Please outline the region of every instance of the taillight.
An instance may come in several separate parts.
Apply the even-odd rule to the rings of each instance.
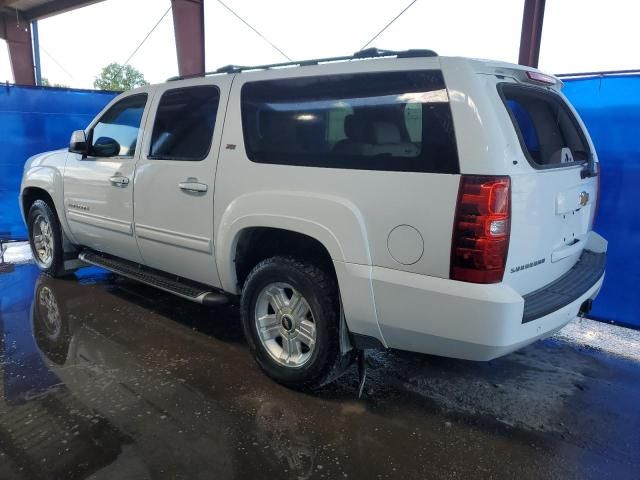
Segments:
[[[453,228],[450,273],[450,279],[476,283],[497,283],[502,281],[508,250],[510,231],[510,205],[511,195],[509,176],[490,176],[462,175],[461,180]]]

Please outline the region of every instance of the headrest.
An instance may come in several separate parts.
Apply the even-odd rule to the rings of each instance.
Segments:
[[[348,114],[344,120],[344,132],[347,139],[358,141],[363,141],[365,126],[362,119],[354,114]]]
[[[372,133],[374,142],[378,144],[394,144],[401,143],[402,140],[400,131],[394,123],[383,121],[374,121],[371,125]]]

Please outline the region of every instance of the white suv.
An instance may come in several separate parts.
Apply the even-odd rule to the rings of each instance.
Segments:
[[[582,122],[560,91],[561,81],[530,68],[497,62],[441,57],[426,49],[394,52],[369,49],[353,56],[256,67],[227,67],[201,77],[177,79],[127,92],[114,99],[84,131],[74,132],[69,148],[32,157],[25,166],[20,201],[37,265],[51,275],[60,275],[82,264],[95,264],[208,306],[241,297],[241,314],[247,340],[260,366],[275,380],[292,387],[324,384],[349,364],[356,350],[385,347],[474,360],[490,360],[557,331],[579,313],[587,313],[603,282],[607,242],[592,230],[599,189],[597,154]]]

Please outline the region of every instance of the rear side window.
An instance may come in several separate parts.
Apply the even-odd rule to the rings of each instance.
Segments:
[[[502,84],[500,88],[503,99],[512,119],[524,151],[531,163],[538,167],[550,167],[588,160],[590,152],[585,136],[574,115],[560,96],[538,88],[515,85]]]
[[[154,124],[149,158],[160,160],[177,160],[196,161],[204,159],[207,155],[210,149],[219,101],[219,89],[214,86],[208,85],[174,89],[166,91],[162,96],[158,107]]]
[[[245,145],[248,156],[253,162],[331,168],[442,173],[459,173],[458,157],[448,96],[441,71],[432,70],[404,72],[390,72],[309,77],[245,83],[242,89],[242,111]]]

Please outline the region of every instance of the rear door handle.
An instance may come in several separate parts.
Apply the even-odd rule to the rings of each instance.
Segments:
[[[123,187],[129,184],[129,178],[122,176],[113,176],[109,178],[110,182],[115,186],[118,186]]]
[[[208,185],[206,184],[193,181],[183,182],[179,183],[179,188],[185,192],[198,193],[203,193],[208,191]]]

